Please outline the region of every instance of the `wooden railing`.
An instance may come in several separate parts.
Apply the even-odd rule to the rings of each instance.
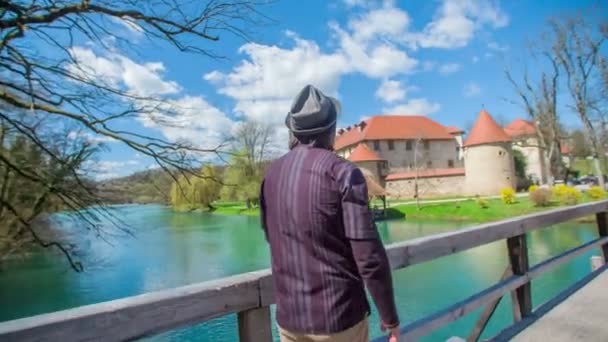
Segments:
[[[608,259],[608,229],[607,222],[608,200],[553,210],[474,227],[393,244],[387,247],[392,270],[401,269],[497,241],[506,239],[510,264],[499,283],[431,315],[403,326],[401,332],[406,341],[415,340],[481,307],[485,307],[477,325],[467,340],[474,341],[478,339],[500,300],[507,293],[511,294],[516,322],[528,319],[534,313],[531,295],[531,281],[540,275],[582,254],[601,247],[604,261]],[[0,323],[0,341],[125,341],[152,335],[180,327],[189,326],[228,314],[238,313],[238,334],[241,341],[272,341],[270,311],[269,306],[273,303],[271,274],[269,269],[206,282],[170,289],[87,306]],[[526,233],[541,228],[595,214],[598,226],[599,237],[587,243],[530,267],[527,254]]]

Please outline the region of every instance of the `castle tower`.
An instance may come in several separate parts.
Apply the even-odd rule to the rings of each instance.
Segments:
[[[501,189],[509,187],[515,188],[516,184],[516,179],[514,169],[514,163],[510,137],[505,132],[494,120],[484,108],[480,113],[464,144],[465,150],[464,160],[465,162],[465,189],[468,194],[473,195],[494,195],[499,194]]]
[[[348,160],[352,162],[359,167],[364,174],[368,177],[371,176],[373,180],[383,185],[386,166],[386,160],[377,155],[377,154],[369,149],[365,143],[361,143],[349,154]]]

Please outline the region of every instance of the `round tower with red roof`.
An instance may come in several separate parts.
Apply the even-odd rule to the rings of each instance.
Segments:
[[[484,108],[480,113],[464,144],[465,150],[464,160],[465,162],[465,188],[467,193],[473,195],[496,195],[500,193],[501,189],[509,187],[515,189],[516,181],[511,139]]]

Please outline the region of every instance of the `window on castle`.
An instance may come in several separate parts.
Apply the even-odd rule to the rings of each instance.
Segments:
[[[454,166],[454,160],[448,160],[448,168],[453,168]]]
[[[375,150],[379,151],[380,149],[380,142],[378,140],[374,140],[376,141],[373,141],[373,145],[374,149]]]
[[[432,166],[432,161],[428,160],[430,161],[427,161],[426,166],[427,168],[431,168]]]
[[[411,140],[407,140],[406,143],[406,149],[407,151],[411,151],[412,149],[412,142]]]
[[[429,150],[430,148],[430,141],[426,140],[422,143],[424,143],[424,148],[425,150]]]
[[[394,150],[394,141],[392,140],[388,140],[388,149],[390,150]]]

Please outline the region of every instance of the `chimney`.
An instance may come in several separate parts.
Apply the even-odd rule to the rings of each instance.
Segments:
[[[358,125],[359,131],[361,132],[365,129],[366,125],[367,125],[365,121],[361,121]]]
[[[341,128],[337,131],[337,135],[339,136],[342,135],[345,131],[343,128]]]
[[[351,130],[351,126],[348,126],[346,129],[346,131],[350,131]]]

